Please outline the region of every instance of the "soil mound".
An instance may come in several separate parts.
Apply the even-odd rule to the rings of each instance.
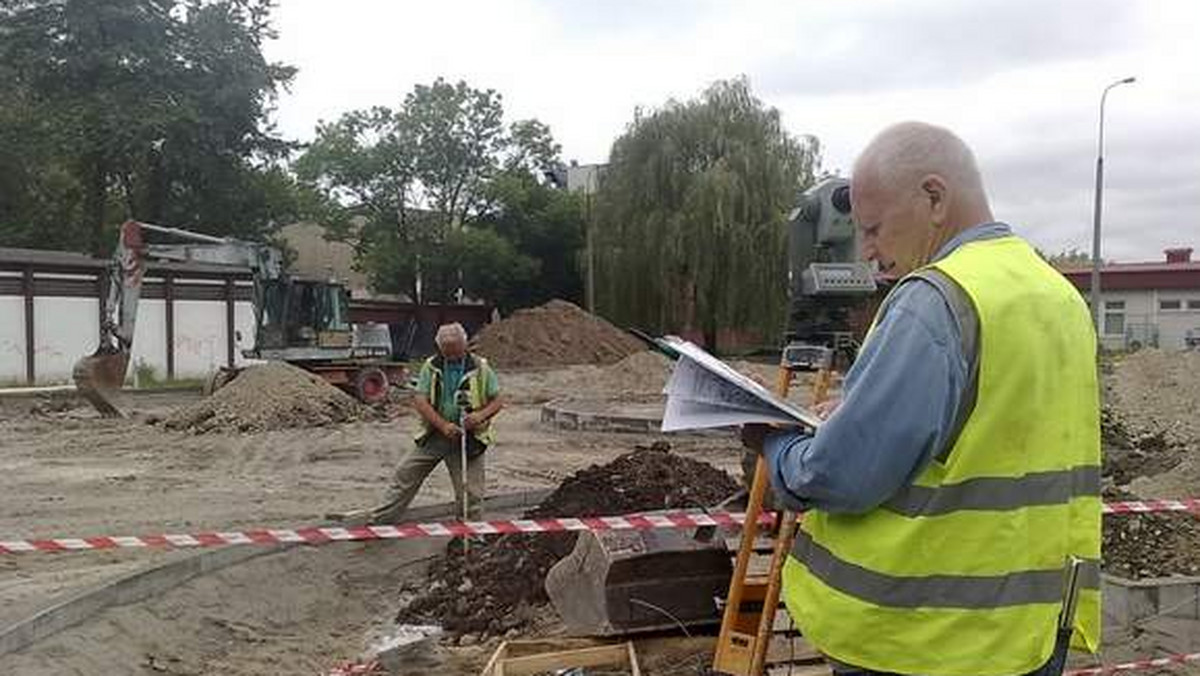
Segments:
[[[1185,515],[1171,513],[1153,514],[1105,514],[1103,522],[1102,557],[1104,571],[1128,579],[1163,577],[1175,575],[1195,575],[1200,572],[1200,522]],[[1104,492],[1104,499],[1108,501],[1137,500],[1137,496],[1125,491],[1111,489]]]
[[[642,350],[632,354],[617,362],[606,367],[593,384],[592,389],[616,392],[661,393],[671,373],[673,362],[659,353],[647,350]]]
[[[236,378],[209,397],[174,412],[162,422],[166,428],[201,434],[216,432],[257,432],[277,429],[316,427],[345,422],[362,418],[366,411],[356,400],[311,373],[285,363],[270,363],[245,369]]]
[[[553,300],[539,307],[519,310],[506,319],[486,326],[473,340],[471,348],[501,367],[558,366],[577,364],[612,364],[644,348],[640,341],[601,318],[591,314],[571,303],[560,300]]]
[[[542,613],[535,608],[548,602],[543,586],[547,570],[574,547],[575,533],[506,535],[471,547],[465,558],[457,540],[446,554],[431,565],[427,582],[413,591],[415,598],[397,614],[401,623],[439,623],[452,637],[472,633],[482,637],[499,635],[529,625]],[[548,498],[525,514],[526,518],[603,516],[670,508],[702,507],[716,504],[737,490],[738,484],[728,474],[707,464],[671,454],[667,444],[660,442],[621,456],[608,464],[586,468],[566,479]]]
[[[1109,384],[1112,403],[1126,419],[1136,420],[1143,431],[1162,432],[1171,445],[1194,445],[1200,442],[1200,351],[1177,352],[1148,349],[1125,356],[1115,364]]]

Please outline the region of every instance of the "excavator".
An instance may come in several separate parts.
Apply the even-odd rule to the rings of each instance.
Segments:
[[[128,220],[121,226],[118,243],[108,268],[108,291],[103,304],[98,349],[78,361],[72,371],[77,390],[105,417],[123,417],[113,395],[124,383],[131,356],[140,295],[148,261],[197,262],[247,268],[253,273],[254,345],[241,353],[247,360],[284,361],[314,373],[369,404],[386,400],[391,383],[403,382],[404,365],[390,360],[392,342],[386,325],[352,325],[349,320],[349,294],[343,286],[335,282],[299,278],[285,273],[282,252],[270,245],[208,235],[170,227]],[[225,385],[240,373],[240,367],[222,367],[211,375],[205,388],[207,394]],[[148,232],[185,241],[175,244],[147,242]]]

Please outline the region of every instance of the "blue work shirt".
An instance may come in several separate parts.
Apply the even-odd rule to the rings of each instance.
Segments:
[[[813,437],[791,430],[769,434],[763,448],[774,493],[788,509],[799,511],[815,507],[828,512],[861,513],[874,509],[916,478],[931,459],[953,442],[961,406],[968,401],[973,355],[965,354],[959,326],[947,299],[934,284],[916,277],[894,289],[872,334],[846,376],[841,404]],[[943,259],[964,243],[1012,235],[1008,224],[986,223],[964,230],[939,249],[933,260]]]

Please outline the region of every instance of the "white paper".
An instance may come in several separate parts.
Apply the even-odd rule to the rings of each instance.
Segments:
[[[781,399],[750,378],[738,372],[692,343],[676,339],[666,339],[670,346],[678,351],[680,355],[664,390],[668,398],[662,425],[662,431],[673,431],[731,426],[753,423],[770,423],[816,427],[821,423],[814,414]]]

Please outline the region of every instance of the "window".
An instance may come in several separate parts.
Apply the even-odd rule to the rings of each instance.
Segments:
[[[1104,318],[1104,323],[1103,330],[1105,335],[1112,336],[1123,336],[1125,333],[1125,316],[1123,312],[1106,312]]]
[[[1106,301],[1105,306],[1106,310],[1125,310],[1125,301]]]
[[[1187,306],[1188,310],[1200,310],[1200,299],[1191,299],[1187,301]]]
[[[1182,301],[1177,299],[1172,300],[1159,300],[1159,309],[1163,311],[1177,311],[1181,309],[1182,305]]]

